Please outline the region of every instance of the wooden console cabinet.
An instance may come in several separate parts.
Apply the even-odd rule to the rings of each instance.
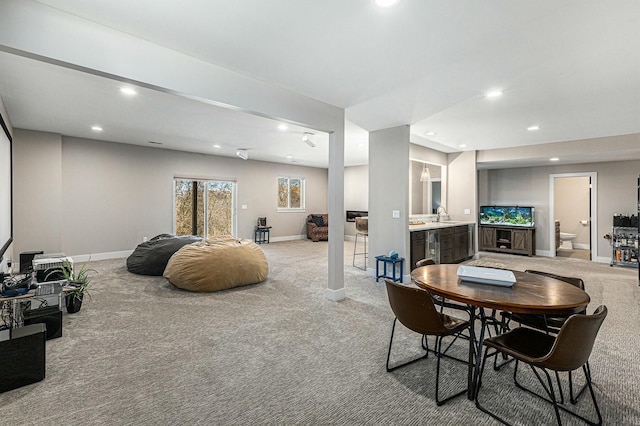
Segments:
[[[530,256],[535,256],[535,228],[508,227],[502,226],[491,226],[481,225],[479,228],[479,249],[485,251],[491,251],[518,254],[524,254]]]

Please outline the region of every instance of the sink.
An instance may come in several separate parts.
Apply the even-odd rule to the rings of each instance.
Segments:
[[[449,224],[455,224],[462,223],[462,221],[440,221],[436,223]]]

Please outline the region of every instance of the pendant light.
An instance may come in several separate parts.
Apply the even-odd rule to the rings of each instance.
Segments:
[[[423,169],[421,173],[420,180],[422,182],[427,182],[431,180],[430,172],[425,162],[424,165]]]

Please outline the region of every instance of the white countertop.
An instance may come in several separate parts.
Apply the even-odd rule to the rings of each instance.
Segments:
[[[443,222],[433,222],[415,225],[409,225],[409,229],[411,232],[414,231],[428,230],[445,228],[475,224],[475,222],[471,221],[447,221]]]

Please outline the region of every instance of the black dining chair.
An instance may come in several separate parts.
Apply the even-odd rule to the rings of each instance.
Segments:
[[[450,336],[457,337],[465,330],[469,329],[469,322],[437,311],[430,294],[426,290],[397,283],[389,279],[385,280],[390,306],[395,316],[390,337],[386,367],[387,371],[390,372],[407,365],[428,357],[430,351],[437,357],[436,370],[435,396],[436,402],[439,406],[452,399],[467,392],[467,388],[443,399],[439,399],[440,363],[443,356],[468,365],[468,359],[462,359],[447,355],[446,353],[455,341],[455,337],[443,351],[442,346],[443,338]],[[391,367],[390,362],[394,335],[397,320],[401,322],[404,326],[422,336],[422,346],[427,352],[419,357]],[[433,350],[428,347],[427,336],[436,336],[435,346]]]
[[[442,297],[437,295],[431,295],[435,303],[440,306],[440,312],[442,313],[444,307],[448,308],[463,311],[468,315],[470,315],[470,307],[467,305],[459,303],[449,301]],[[432,258],[426,258],[420,260],[416,262],[416,268],[432,265],[436,264]]]
[[[601,304],[592,315],[580,314],[571,315],[563,324],[556,336],[536,329],[525,327],[519,327],[497,336],[485,339],[483,343],[486,347],[476,387],[476,405],[479,409],[504,423],[509,424],[508,422],[482,405],[480,399],[483,375],[487,358],[501,354],[507,354],[515,359],[514,382],[517,387],[553,404],[557,422],[561,426],[560,410],[574,416],[591,425],[602,425],[602,418],[593,389],[590,372],[587,365],[591,353],[599,330],[607,314],[607,307]],[[583,370],[597,417],[597,422],[592,421],[560,404],[556,398],[552,381],[549,371],[555,372],[562,371],[573,371],[580,368]],[[528,364],[545,391],[546,395],[539,394],[523,386],[517,379],[519,361]],[[538,370],[544,373],[546,380],[546,384],[541,375]],[[490,354],[490,348],[495,350]]]

